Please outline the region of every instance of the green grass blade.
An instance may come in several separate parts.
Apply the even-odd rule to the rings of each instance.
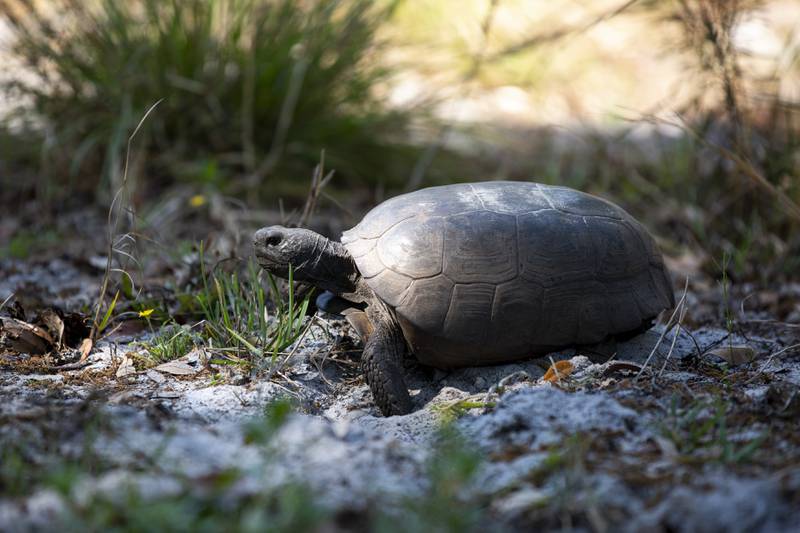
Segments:
[[[98,326],[98,333],[102,333],[102,332],[107,326],[110,320],[112,314],[117,303],[120,292],[121,291],[117,291],[109,306],[104,315],[103,318]]]

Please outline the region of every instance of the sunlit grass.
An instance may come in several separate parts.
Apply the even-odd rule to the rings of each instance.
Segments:
[[[94,3],[60,0],[52,3],[2,0],[0,12],[12,31],[11,53],[28,71],[6,83],[5,88],[24,102],[16,115],[25,124],[41,123],[47,130],[42,176],[71,191],[90,191],[116,180],[124,153],[126,136],[147,108],[163,98],[144,131],[137,150],[139,159],[130,179],[153,190],[178,181],[210,184],[234,192],[267,189],[266,184],[286,183],[309,176],[324,148],[329,165],[337,171],[337,183],[401,180],[413,160],[414,149],[404,144],[407,115],[384,108],[373,92],[389,72],[375,57],[382,45],[375,33],[392,16],[392,5],[362,0],[295,2],[288,0],[189,0],[178,2],[100,0]]]
[[[202,315],[204,334],[210,346],[238,361],[243,357],[255,363],[267,361],[273,366],[281,353],[299,339],[308,326],[306,315],[311,295],[307,294],[299,300],[295,296],[295,287],[291,270],[288,282],[288,295],[284,298],[273,276],[267,275],[269,290],[265,289],[260,279],[259,267],[250,259],[247,263],[246,270],[242,276],[237,272],[207,271],[201,249],[201,287],[195,297]],[[271,316],[268,305],[274,309]]]

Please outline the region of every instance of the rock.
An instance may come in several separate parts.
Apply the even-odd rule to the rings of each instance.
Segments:
[[[504,395],[493,411],[478,417],[465,417],[458,423],[459,427],[481,447],[488,450],[500,450],[510,445],[518,446],[534,450],[560,441],[563,436],[583,432],[597,432],[628,433],[639,418],[636,412],[623,406],[606,394],[581,392],[567,393],[552,386],[519,389]]]
[[[125,378],[129,376],[135,375],[137,372],[134,366],[133,361],[130,357],[124,356],[115,374],[116,378]]]
[[[182,357],[182,358],[166,362],[155,367],[154,370],[164,373],[175,375],[193,375],[202,369],[189,364],[186,356]]]
[[[156,371],[151,369],[146,372],[146,376],[150,379],[156,383],[160,385],[166,381],[166,378],[160,373]]]

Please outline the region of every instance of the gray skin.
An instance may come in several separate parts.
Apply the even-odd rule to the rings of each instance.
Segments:
[[[273,226],[259,230],[254,237],[255,254],[262,268],[285,278],[291,263],[296,280],[308,282],[330,294],[321,300],[324,308],[344,313],[364,340],[362,367],[378,408],[386,415],[407,414],[413,406],[403,378],[403,358],[409,350],[421,363],[442,368],[506,363],[541,355],[569,346],[597,344],[644,329],[662,310],[674,306],[674,294],[660,253],[647,231],[618,206],[596,197],[567,188],[530,183],[499,181],[434,187],[395,197],[374,208],[357,226],[343,233],[341,244],[308,230]]]

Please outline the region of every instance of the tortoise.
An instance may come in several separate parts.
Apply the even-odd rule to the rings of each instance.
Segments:
[[[259,229],[254,236],[254,250],[261,268],[286,278],[291,264],[295,280],[309,282],[325,292],[317,301],[324,310],[337,310],[346,316],[364,340],[362,368],[377,405],[385,416],[409,413],[413,405],[403,377],[403,361],[408,349],[422,364],[442,368],[498,364],[534,357],[571,346],[596,344],[613,337],[643,331],[661,311],[674,306],[674,294],[660,251],[644,227],[617,205],[574,189],[528,182],[494,181],[432,187],[394,197],[375,207],[337,242],[307,229],[272,226]]]

